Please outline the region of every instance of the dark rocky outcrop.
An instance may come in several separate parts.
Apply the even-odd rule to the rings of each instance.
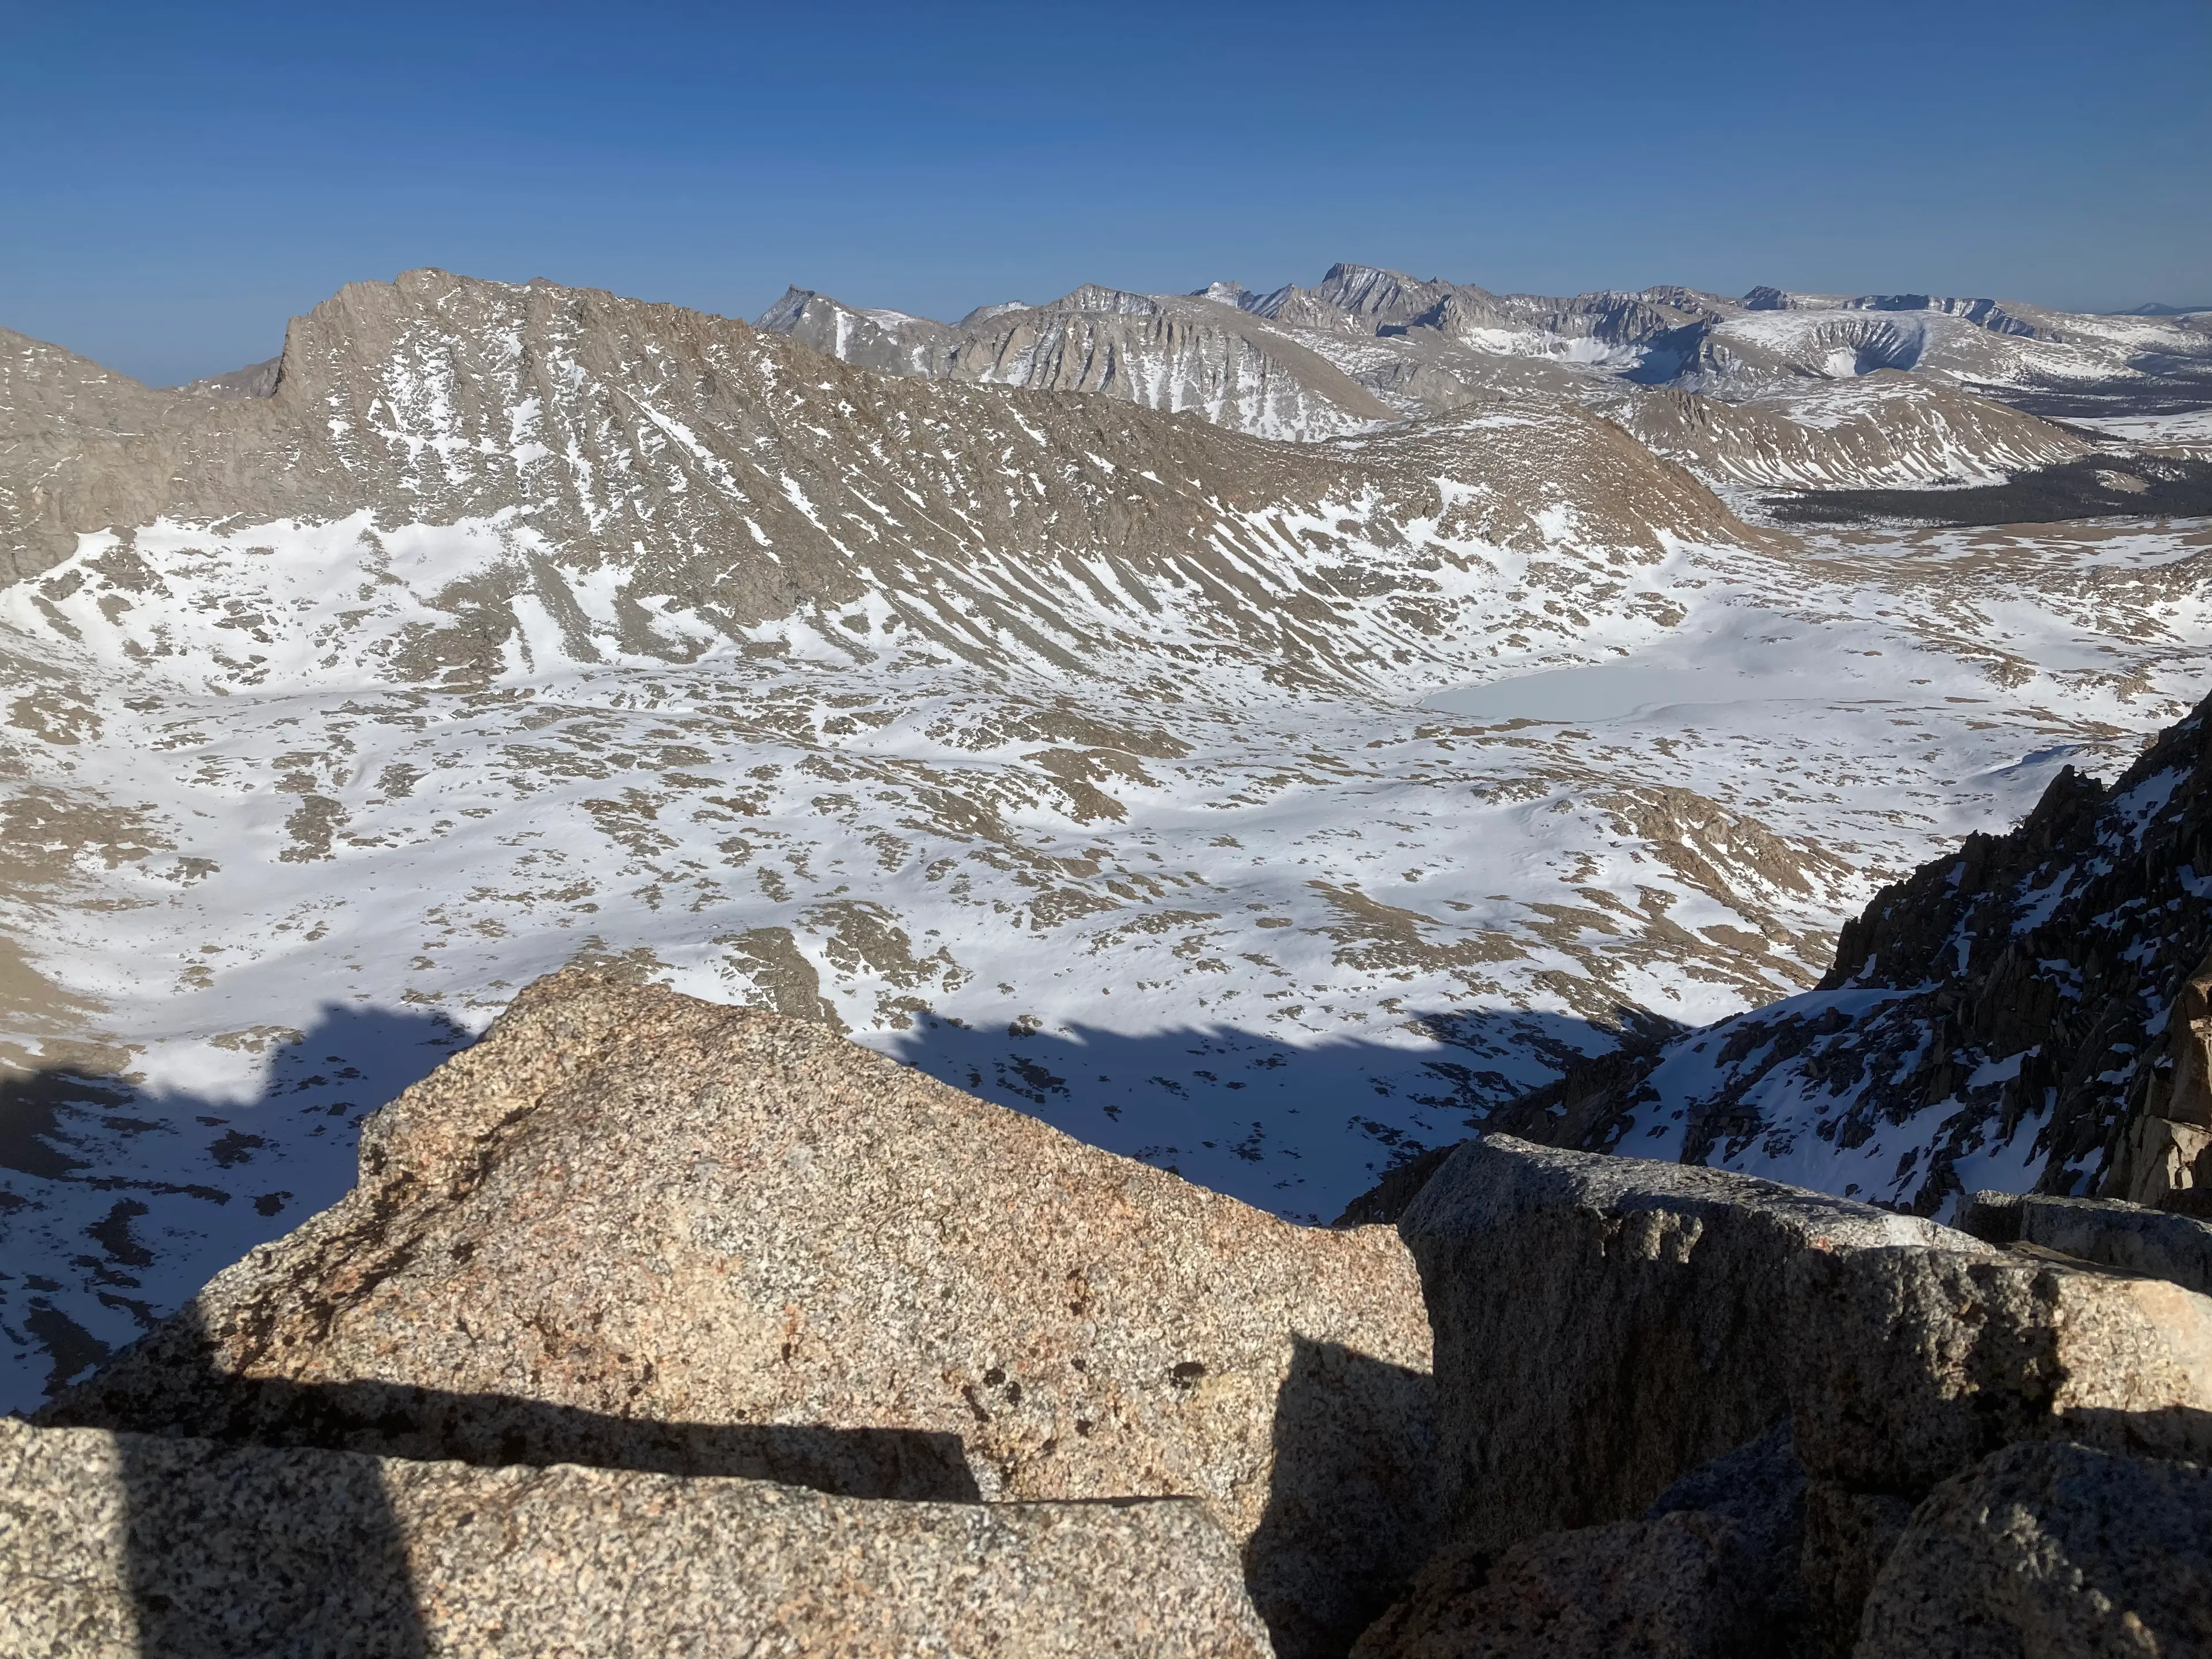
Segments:
[[[1940,1488],[1916,1511],[1875,1585],[1856,1651],[1861,1659],[1925,1659],[1925,1656],[2200,1655],[2212,1650],[2212,1470],[2185,1463],[2124,1457],[2063,1443],[2008,1447]]]
[[[2048,1111],[2042,1191],[2068,1193],[2091,1171],[2117,1196],[2140,1196],[2124,1152],[2138,1122],[2202,1107],[2203,1085],[2175,1069],[2174,1039],[2186,1038],[2192,1020],[2168,1021],[2212,948],[2212,914],[2194,872],[2212,867],[2212,724],[2203,706],[2163,735],[2110,787],[2065,769],[2024,823],[2004,836],[1971,836],[1959,851],[1888,890],[1844,931],[1824,990],[1877,987],[1909,992],[1863,1023],[1861,1037],[1923,1027],[1929,1038],[1927,1056],[1888,1080],[1869,1103],[1879,1110],[1958,1097],[1980,1065],[2022,1056],[2014,1078],[1988,1087],[2000,1121]],[[1923,1189],[1931,1206],[1946,1186],[1933,1176]]]
[[[2019,828],[2002,836],[1978,835],[1885,891],[1842,932],[1834,965],[1817,989],[1647,1049],[1584,1063],[1549,1089],[1500,1109],[1493,1121],[1529,1139],[1595,1150],[1629,1149],[1656,1134],[1678,1136],[1683,1162],[1717,1164],[1811,1138],[1849,1152],[1889,1128],[1939,1110],[1937,1129],[1915,1128],[1915,1148],[1895,1175],[1893,1200],[1929,1216],[1963,1193],[1954,1165],[1984,1148],[2028,1133],[2039,1192],[2094,1194],[2187,1210],[2212,1186],[2212,897],[2197,872],[2212,868],[2212,720],[2202,704],[2108,787],[2066,769]]]
[[[0,1418],[0,1650],[62,1659],[222,1659],[241,1654],[367,1659],[426,1655],[878,1653],[1267,1656],[1267,1640],[1246,1598],[1236,1545],[1195,1501],[976,1505],[865,1501],[735,1479],[693,1479],[577,1467],[496,1468],[29,1426]]]
[[[1727,1173],[1536,1147],[1501,1135],[1464,1145],[1428,1184],[1399,1224],[1419,1267],[1435,1334],[1439,1395],[1438,1465],[1447,1522],[1477,1547],[1498,1549],[1543,1532],[1632,1517],[1682,1475],[1765,1433],[1790,1412],[1787,1274],[1797,1256],[1954,1241],[1972,1250],[1981,1247],[1923,1220]]]

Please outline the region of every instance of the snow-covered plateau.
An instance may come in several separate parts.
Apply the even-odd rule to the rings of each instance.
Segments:
[[[769,331],[583,291],[422,274],[350,289],[295,325],[270,396],[155,393],[21,337],[0,337],[0,509],[15,579],[0,588],[6,831],[0,838],[2,1406],[27,1404],[137,1334],[225,1264],[341,1194],[360,1120],[485,1025],[521,983],[575,962],[821,1021],[961,1086],[1291,1217],[1326,1221],[1384,1170],[1632,1032],[1724,1019],[1813,985],[1844,921],[1911,866],[2023,814],[2063,765],[2111,775],[2212,687],[2212,525],[2175,521],[1794,534],[1744,523],[1680,464],[1587,397],[1499,392],[1413,421],[1247,380],[1309,442],[1285,443],[1089,389],[1030,391],[839,362]]]

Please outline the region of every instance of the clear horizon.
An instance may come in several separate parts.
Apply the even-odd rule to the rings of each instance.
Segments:
[[[1151,292],[1312,282],[1340,258],[1512,291],[1565,294],[1672,282],[1733,295],[1764,283],[1802,291],[1974,294],[2087,312],[2212,301],[2212,223],[2201,169],[2212,148],[2212,10],[2193,0],[2022,5],[1970,29],[1887,1],[1838,18],[1727,3],[1651,10],[1599,0],[1575,13],[1573,33],[1523,8],[1395,3],[1348,15],[1308,3],[1096,11],[989,3],[848,6],[830,22],[759,6],[392,5],[368,27],[358,15],[231,3],[187,13],[134,3],[12,9],[0,204],[19,231],[0,251],[0,323],[161,386],[272,356],[287,321],[344,285],[426,264],[504,281],[543,276],[750,319],[791,284],[946,320],[997,299],[1048,300],[1087,281]]]

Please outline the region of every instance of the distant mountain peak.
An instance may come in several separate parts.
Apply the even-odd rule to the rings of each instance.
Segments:
[[[2212,312],[2212,305],[2193,306],[2175,306],[2160,302],[2146,302],[2129,309],[2108,313],[2116,316],[2159,318],[2190,316]]]

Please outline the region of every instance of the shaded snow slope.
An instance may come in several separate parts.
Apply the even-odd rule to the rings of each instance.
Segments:
[[[2094,1194],[2120,1159],[2123,1138],[2173,1088],[2167,1022],[2177,996],[2212,939],[2212,726],[2205,705],[2164,734],[2107,787],[2069,766],[2014,830],[1976,836],[1883,893],[1843,931],[1837,961],[1818,988],[1678,1039],[1580,1098],[1525,1103],[1520,1127],[1637,1155],[1707,1163],[1935,1212],[1966,1191],[1989,1188]]]

